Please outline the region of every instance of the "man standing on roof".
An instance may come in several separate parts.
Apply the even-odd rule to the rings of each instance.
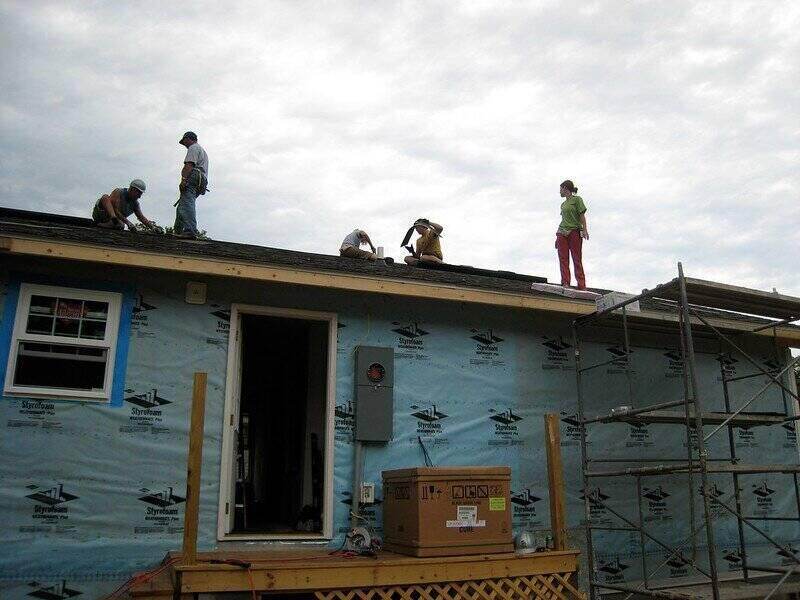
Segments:
[[[436,263],[443,263],[443,256],[440,243],[440,239],[443,227],[424,218],[421,218],[416,220],[411,229],[407,232],[406,237],[401,245],[407,249],[412,255],[405,257],[405,262],[410,265],[416,265],[421,262]],[[416,248],[406,245],[410,238],[414,230],[421,236],[416,241]]]
[[[378,256],[375,248],[370,238],[366,232],[360,229],[356,229],[345,237],[340,248],[340,255],[344,257],[373,260],[377,260]],[[368,244],[371,249],[371,252],[359,249],[362,244]]]
[[[178,236],[193,239],[198,235],[195,206],[197,197],[206,193],[208,184],[208,158],[206,152],[197,142],[197,135],[191,131],[186,131],[178,143],[188,148],[185,156],[181,173],[181,181],[179,185],[180,196],[177,203],[176,216],[174,227],[174,234]]]
[[[145,183],[140,179],[134,179],[127,188],[116,188],[109,194],[105,194],[96,201],[92,213],[92,219],[97,226],[105,228],[123,230],[127,224],[130,231],[135,231],[134,225],[127,218],[132,214],[136,214],[138,220],[149,229],[154,229],[153,223],[146,218],[141,211],[139,199],[146,189]]]
[[[560,195],[564,200],[561,205],[561,221],[556,234],[555,248],[558,254],[561,276],[561,286],[570,286],[571,280],[569,261],[570,253],[573,261],[578,290],[586,290],[585,276],[582,263],[582,239],[589,239],[588,227],[585,214],[587,209],[582,198],[576,195],[578,189],[571,180],[566,180],[560,184]]]

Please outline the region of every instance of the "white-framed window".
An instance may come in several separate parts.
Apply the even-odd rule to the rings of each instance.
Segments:
[[[39,397],[39,396],[98,401],[110,401],[122,298],[120,293],[21,283],[5,379],[4,394],[12,396]]]

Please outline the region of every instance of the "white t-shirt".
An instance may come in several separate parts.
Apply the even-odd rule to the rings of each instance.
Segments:
[[[196,142],[187,149],[186,156],[183,163],[192,162],[205,176],[208,180],[208,157],[206,151]]]
[[[359,248],[362,243],[360,236],[363,232],[359,229],[356,229],[345,237],[342,243],[341,248],[352,247]]]

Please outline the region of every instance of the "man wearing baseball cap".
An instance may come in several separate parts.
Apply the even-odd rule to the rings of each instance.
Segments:
[[[174,227],[174,234],[178,236],[193,239],[198,235],[195,206],[197,197],[206,193],[208,184],[208,157],[205,151],[197,142],[197,135],[191,131],[186,131],[178,142],[187,148],[181,173],[181,180],[179,186],[180,196],[176,206],[176,217]]]
[[[139,199],[146,189],[146,184],[140,179],[134,179],[127,188],[116,188],[109,194],[105,194],[96,201],[92,214],[93,221],[99,227],[122,230],[127,225],[130,231],[135,231],[134,226],[127,218],[134,213],[140,222],[149,229],[154,229],[153,223],[144,216],[140,209]]]

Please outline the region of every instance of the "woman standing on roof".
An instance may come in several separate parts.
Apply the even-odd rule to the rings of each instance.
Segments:
[[[560,184],[560,195],[564,200],[561,205],[561,221],[556,234],[555,248],[557,249],[561,275],[561,286],[570,286],[571,280],[569,261],[569,255],[571,254],[575,272],[575,277],[578,289],[586,289],[585,276],[582,263],[582,241],[589,238],[588,228],[585,214],[587,209],[582,198],[576,194],[578,189],[571,180],[566,180]]]

